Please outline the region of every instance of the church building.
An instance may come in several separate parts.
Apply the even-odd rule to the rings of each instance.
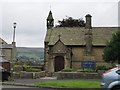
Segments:
[[[117,31],[118,29],[118,27],[92,27],[92,17],[89,13],[85,16],[86,20],[85,27],[54,27],[54,20],[51,10],[47,18],[47,30],[44,42],[44,49],[45,57],[44,55],[45,63],[45,71],[51,73],[61,71],[62,69],[69,68],[78,69],[82,68],[82,63],[90,61],[95,62],[96,66],[99,65],[107,65],[102,58],[103,51],[106,46],[106,44],[111,38],[113,33]]]

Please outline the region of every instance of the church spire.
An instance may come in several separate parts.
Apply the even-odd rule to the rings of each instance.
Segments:
[[[54,25],[54,21],[53,16],[51,11],[51,9],[47,18],[47,28],[49,29],[53,27]]]

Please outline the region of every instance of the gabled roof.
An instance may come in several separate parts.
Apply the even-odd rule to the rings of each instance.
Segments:
[[[59,39],[52,48],[52,52],[55,53],[66,53],[67,52],[67,48],[65,44],[64,46],[64,44],[61,40],[59,36]]]
[[[0,39],[0,48],[4,49],[8,49],[13,48],[13,45],[11,44],[9,44],[6,42],[1,38]]]
[[[77,46],[81,45],[85,45],[85,34],[87,31],[87,29],[78,27],[58,27],[51,29],[47,30],[46,36],[45,38],[45,42],[48,42],[48,45],[53,45],[58,41],[59,37],[59,35],[61,36],[61,40],[64,44],[65,45],[77,45]],[[118,29],[117,27],[93,27],[92,30],[93,39],[92,44],[98,46],[96,45],[100,46],[99,45],[105,46],[108,40],[109,41],[111,39],[112,35],[112,33],[116,32]]]
[[[0,44],[7,44],[7,42],[5,42],[0,36]]]
[[[11,44],[2,44],[2,48],[1,46],[0,48],[5,49],[9,49],[13,48],[13,45]]]

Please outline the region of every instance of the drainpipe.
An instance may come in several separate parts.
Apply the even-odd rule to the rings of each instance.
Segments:
[[[72,51],[72,47],[71,50],[71,54],[70,52],[71,59],[70,64],[70,68],[72,68],[72,58],[73,54]]]

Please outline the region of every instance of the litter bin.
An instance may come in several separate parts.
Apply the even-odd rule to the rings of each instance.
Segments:
[[[10,72],[6,71],[2,66],[0,69],[0,80],[5,81],[3,80],[8,80],[10,76]]]
[[[6,71],[3,71],[2,74],[2,81],[7,80],[9,79],[10,75],[10,73]]]

